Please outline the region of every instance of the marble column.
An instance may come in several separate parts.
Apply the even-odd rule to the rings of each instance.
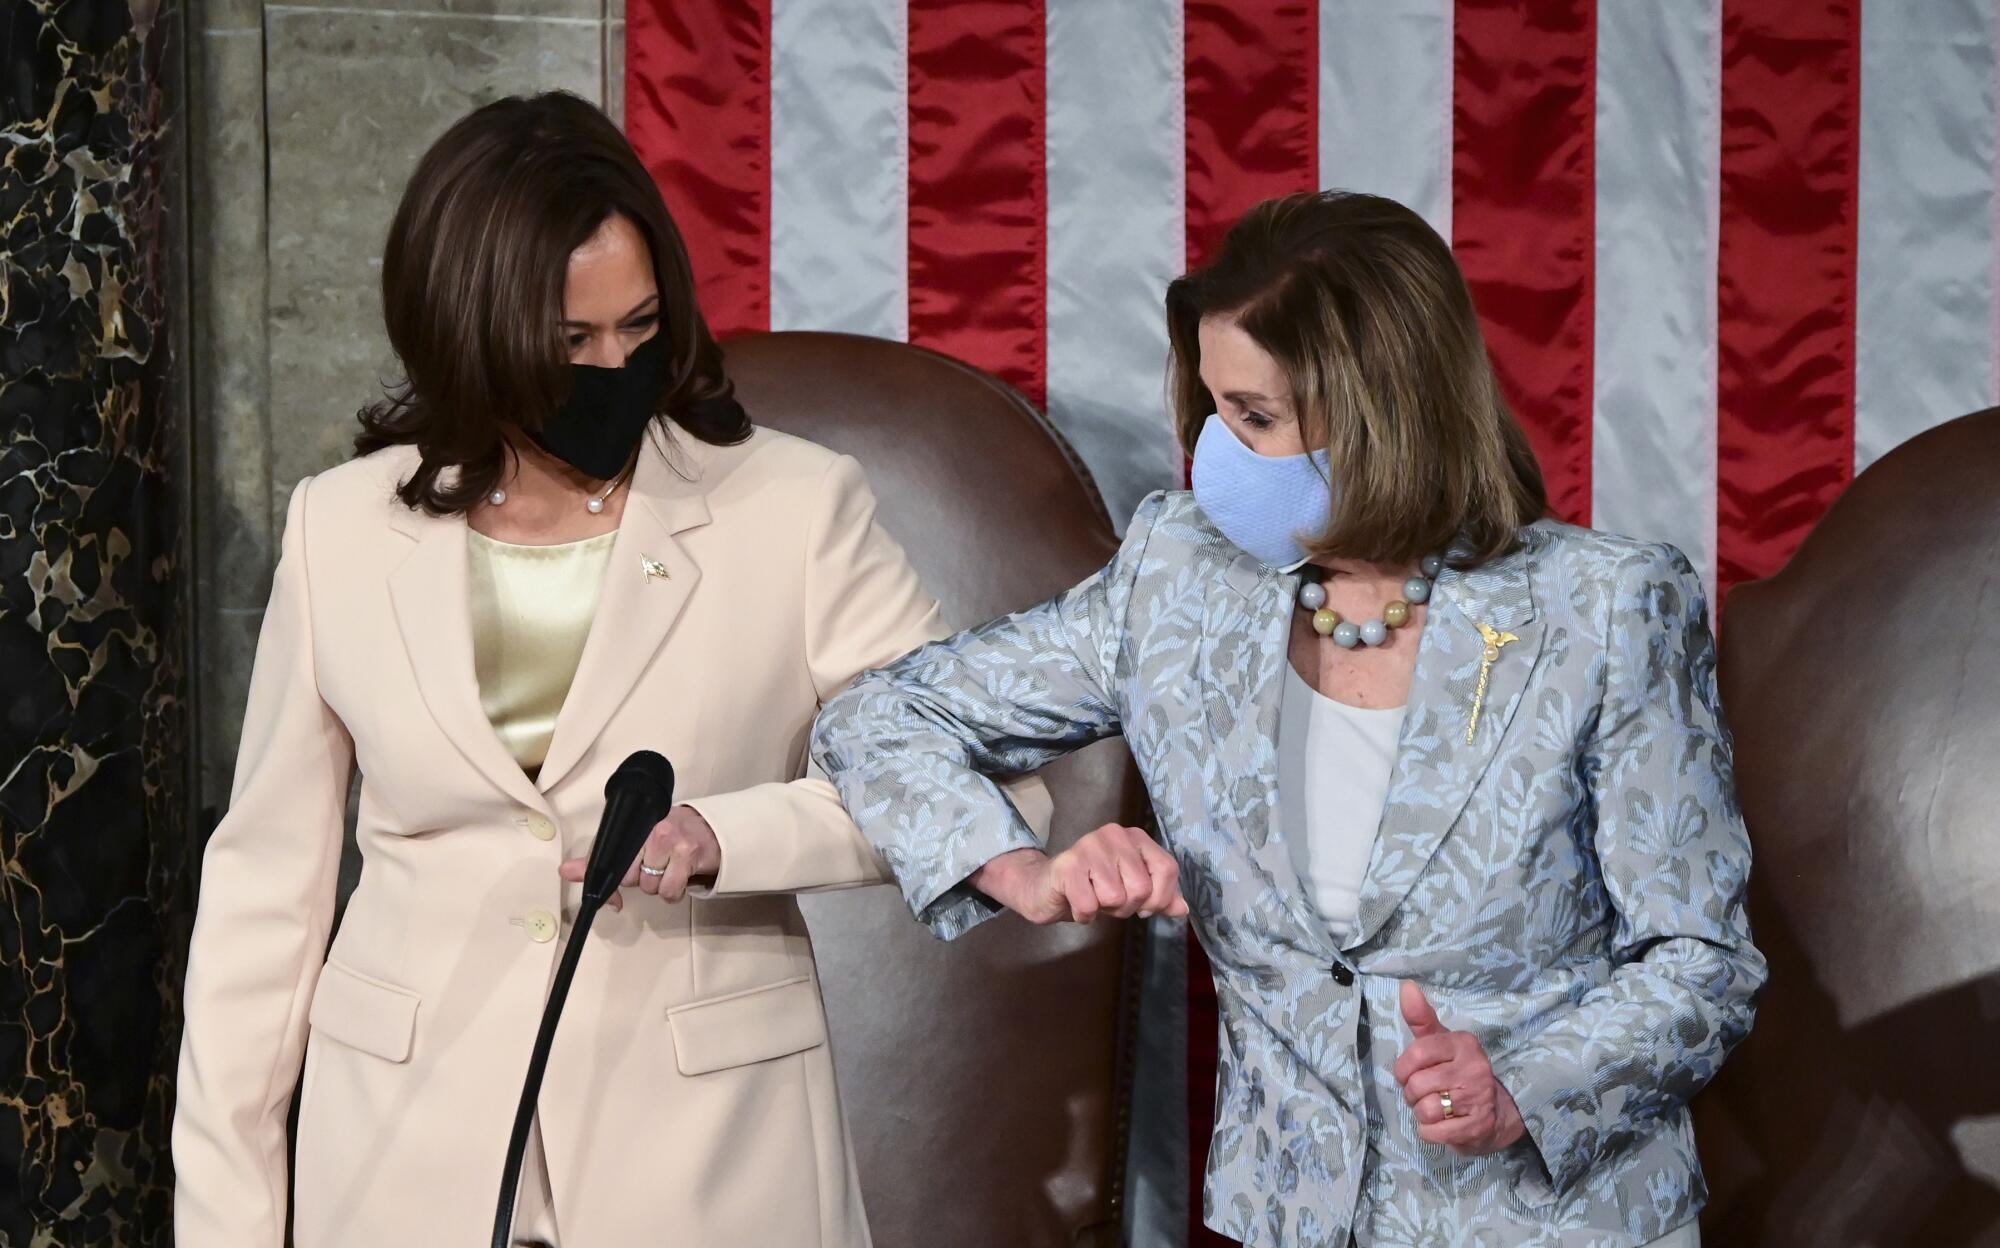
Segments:
[[[0,426],[0,1244],[121,1246],[166,1243],[171,1184],[167,1148],[188,900],[190,709],[185,695],[188,605],[183,545],[187,423],[178,335],[184,291],[180,0],[7,0],[0,16]]]

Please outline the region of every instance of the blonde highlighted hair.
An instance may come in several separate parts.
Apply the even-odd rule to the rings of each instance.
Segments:
[[[1407,564],[1433,552],[1456,548],[1455,563],[1472,567],[1513,548],[1521,528],[1547,513],[1540,466],[1497,385],[1464,277],[1445,242],[1416,213],[1386,197],[1331,191],[1284,196],[1255,206],[1229,231],[1217,255],[1170,285],[1166,300],[1172,356],[1172,401],[1178,436],[1188,455],[1216,402],[1200,378],[1199,325],[1208,316],[1229,318],[1274,358],[1286,376],[1306,447],[1329,450],[1336,505],[1330,527],[1319,535],[1301,535],[1312,556]]]

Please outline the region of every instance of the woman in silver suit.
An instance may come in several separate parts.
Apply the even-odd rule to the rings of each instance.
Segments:
[[[1206,1223],[1246,1245],[1692,1245],[1705,1192],[1686,1106],[1748,1030],[1765,972],[1743,912],[1750,851],[1735,799],[1702,585],[1678,550],[1550,522],[1534,455],[1499,393],[1465,282],[1444,242],[1411,211],[1378,197],[1331,193],[1272,200],[1238,223],[1213,261],[1169,288],[1175,418],[1194,488],[1148,498],[1109,567],[1053,601],[929,646],[859,681],[819,716],[813,752],[927,924],[948,938],[1007,908],[1038,922],[1191,910],[1220,999],[1218,1112],[1207,1168]],[[1096,739],[1122,732],[1146,779],[1164,843],[1110,826],[1050,858],[987,777],[1029,770]]]

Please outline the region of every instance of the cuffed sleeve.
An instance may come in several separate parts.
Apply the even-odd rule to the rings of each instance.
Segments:
[[[919,650],[887,668],[868,673],[823,710],[815,730],[812,753],[895,875],[914,914],[942,937],[953,937],[1000,912],[994,903],[968,886],[967,878],[999,854],[1041,844],[991,777],[1033,771],[1064,754],[1121,730],[1116,683],[1131,589],[1163,499],[1157,494],[1141,505],[1118,555],[1106,568],[1057,598]]]
[[[1715,654],[1701,585],[1684,557],[1669,547],[1651,547],[1627,572],[1611,603],[1607,632],[1606,684],[1594,740],[1582,763],[1596,809],[1595,852],[1615,917],[1610,978],[1493,1063],[1496,1073],[1517,1104],[1556,1191],[1565,1190],[1651,1123],[1685,1104],[1711,1079],[1730,1050],[1748,1033],[1767,970],[1753,943],[1745,908],[1751,849],[1734,792],[1730,748],[1716,690]]]

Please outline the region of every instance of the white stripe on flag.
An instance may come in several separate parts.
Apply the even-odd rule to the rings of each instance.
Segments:
[[[1140,498],[1153,490],[1179,485],[1179,456],[1163,404],[1167,348],[1163,309],[1165,286],[1185,268],[1181,0],[1050,0],[1046,8],[1047,381],[1050,418],[1084,458],[1120,532]]]
[[[1391,197],[1418,212],[1445,238],[1450,239],[1452,190],[1453,0],[1321,0],[1319,11],[1319,185],[1324,188],[1362,191]]]
[[[1182,0],[1048,0],[1046,7],[1047,381],[1049,416],[1085,459],[1120,533],[1142,496],[1180,483],[1180,457],[1165,410],[1165,286],[1185,269],[1185,199]],[[1146,946],[1125,1199],[1129,1242],[1171,1248],[1186,1243],[1189,1215],[1186,1062],[1187,1039],[1184,926],[1157,918]]]
[[[771,328],[839,330],[905,340],[908,332],[907,249],[907,26],[904,0],[772,0],[772,129]]]
[[[1995,306],[1996,18],[1991,0],[1870,0],[1863,5],[1856,328],[1856,471],[1912,435],[1957,416],[1995,404]]]
[[[1720,172],[1720,0],[1687,0],[1674,4],[1606,4],[1598,8],[1595,342],[1592,484],[1593,525],[1647,540],[1672,542],[1688,556],[1713,595],[1716,577],[1717,286]]]

